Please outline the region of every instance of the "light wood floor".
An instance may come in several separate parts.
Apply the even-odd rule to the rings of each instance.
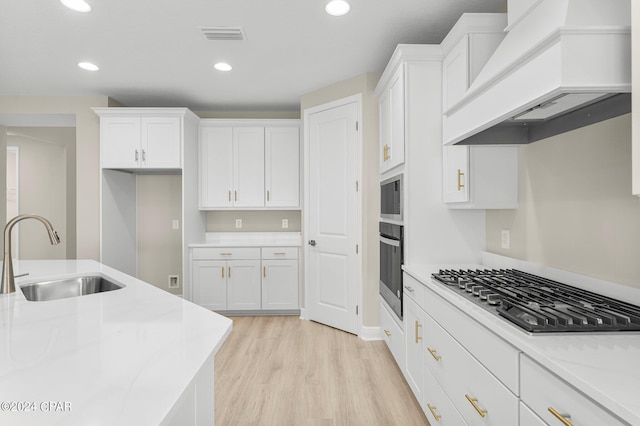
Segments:
[[[353,335],[293,316],[233,317],[233,330],[215,358],[215,418],[217,426],[236,425],[282,425],[409,426],[429,424],[383,341],[366,342]]]

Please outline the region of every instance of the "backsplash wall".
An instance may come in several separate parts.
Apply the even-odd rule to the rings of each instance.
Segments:
[[[274,211],[270,210],[260,210],[258,211],[211,211],[207,212],[207,232],[301,232],[301,212],[293,210]],[[242,219],[242,228],[236,228],[236,219]],[[288,220],[288,228],[282,228],[282,219]]]
[[[488,251],[622,284],[640,288],[640,198],[631,194],[631,115],[627,114],[619,117],[520,147],[519,195],[520,207],[516,210],[486,210],[486,235]],[[501,249],[501,229],[511,230],[511,249]]]

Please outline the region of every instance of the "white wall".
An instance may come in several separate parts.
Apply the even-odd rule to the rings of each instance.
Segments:
[[[100,248],[100,202],[99,198],[100,190],[99,157],[99,119],[90,108],[109,106],[110,100],[106,97],[54,97],[0,96],[0,114],[73,114],[76,118],[76,192],[77,196],[76,211],[76,237],[77,257],[99,260]]]
[[[619,117],[520,147],[519,197],[521,206],[516,210],[487,211],[487,247],[488,251],[634,287],[640,287],[640,199],[631,194],[631,114]],[[511,229],[511,250],[500,249],[500,229]]]

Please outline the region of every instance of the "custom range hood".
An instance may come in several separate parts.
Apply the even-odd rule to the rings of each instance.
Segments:
[[[529,143],[600,121],[631,112],[631,0],[510,0],[506,35],[469,87],[462,99],[444,110],[443,125],[443,140],[445,145],[512,144]]]

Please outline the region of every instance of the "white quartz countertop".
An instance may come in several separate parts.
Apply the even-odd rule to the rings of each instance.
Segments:
[[[470,267],[483,268],[477,265],[405,265],[404,270],[427,287],[533,359],[630,424],[640,425],[640,348],[640,333],[633,332],[625,333],[620,332],[595,334],[589,333],[565,333],[558,335],[530,335],[509,322],[490,313],[481,307],[455,293],[432,278],[431,274],[442,268],[457,269],[466,269]]]
[[[14,294],[0,294],[0,404],[0,425],[159,425],[179,399],[202,365],[216,353],[230,332],[233,323],[228,319],[92,260],[61,261],[14,261],[14,274],[29,273],[27,277],[16,279],[16,287],[36,281],[82,275],[101,275],[126,287],[114,291],[44,302],[28,302],[19,288]]]
[[[295,247],[301,247],[302,237],[300,232],[208,232],[205,236],[205,240],[200,242],[193,242],[188,246],[192,248],[205,247],[282,247],[286,246]]]

